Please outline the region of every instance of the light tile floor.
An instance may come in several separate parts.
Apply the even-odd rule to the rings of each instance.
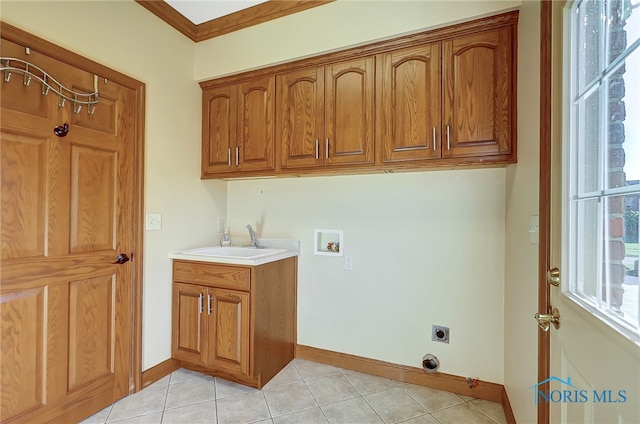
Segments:
[[[129,423],[154,424],[186,423],[243,424],[289,424],[342,423],[346,424],[393,423],[419,424],[438,423],[507,423],[500,404],[347,370],[295,358],[260,391],[221,379],[182,369],[176,371],[137,393],[122,399],[85,420],[80,424]]]

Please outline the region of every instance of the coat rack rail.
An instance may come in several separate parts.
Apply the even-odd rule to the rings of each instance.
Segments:
[[[58,105],[63,108],[67,100],[73,103],[73,112],[79,113],[83,106],[86,105],[88,114],[93,114],[95,110],[95,106],[98,102],[98,76],[94,75],[94,93],[83,93],[72,90],[64,86],[39,67],[21,59],[9,57],[0,57],[0,72],[2,72],[4,82],[9,83],[14,72],[23,75],[23,85],[29,86],[33,78],[42,84],[42,95],[47,95],[51,90],[59,96]]]

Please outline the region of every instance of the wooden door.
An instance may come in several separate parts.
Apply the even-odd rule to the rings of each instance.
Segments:
[[[208,332],[208,351],[207,364],[217,368],[234,372],[239,372],[249,375],[249,293],[218,288],[208,289],[212,304],[209,311]]]
[[[237,85],[229,85],[205,90],[203,94],[202,163],[201,168],[203,173],[228,172],[236,168],[236,135],[237,127],[236,123],[237,105]]]
[[[512,95],[514,89],[513,52],[513,27],[506,27],[448,40],[443,43],[443,157],[458,157],[503,154],[509,154],[514,143],[515,131],[513,124],[515,113]]]
[[[206,322],[203,312],[206,306],[206,287],[189,284],[173,283],[172,296],[172,357],[178,359],[194,363],[200,363],[204,362],[206,348]]]
[[[270,170],[275,168],[274,155],[274,106],[275,76],[268,76],[262,78],[239,83],[237,92],[239,96],[238,127],[237,131],[238,169],[243,171]]]
[[[293,71],[277,76],[278,93],[276,115],[276,138],[281,145],[280,164],[283,169],[294,168],[306,168],[322,166],[324,155],[324,75],[323,67]]]
[[[407,48],[385,53],[380,56],[379,72],[378,109],[379,117],[377,121],[378,136],[381,141],[381,159],[382,163],[421,160],[439,158],[441,153],[441,63],[440,59],[441,43],[435,43],[426,45]]]
[[[374,113],[375,109],[374,98],[375,76],[374,57],[370,56],[326,66],[325,71],[326,102],[325,107],[326,119],[324,153],[325,165],[367,164],[374,162]]]
[[[34,79],[30,81],[18,72],[3,74],[0,117],[0,155],[2,192],[0,241],[1,249],[0,327],[2,335],[1,422],[28,422],[77,421],[105,407],[133,390],[132,361],[132,313],[134,264],[113,264],[120,252],[132,257],[136,249],[135,222],[136,94],[133,90],[78,69],[39,53],[32,45],[29,55],[23,46],[2,39],[2,56],[23,59],[43,69],[66,87],[77,92],[93,93],[97,82],[99,102],[94,108],[86,106],[79,110]],[[64,137],[54,136],[54,128],[68,123],[68,134]]]

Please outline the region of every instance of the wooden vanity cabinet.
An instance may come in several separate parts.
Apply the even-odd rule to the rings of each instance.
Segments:
[[[280,169],[335,167],[347,165],[372,165],[374,161],[374,99],[375,79],[374,56],[368,56],[334,63],[323,66],[285,72],[277,76],[278,97],[276,111],[276,138],[280,144]]]
[[[260,388],[283,368],[294,356],[296,333],[296,290],[297,258],[294,257],[254,267],[176,260],[173,264],[172,342],[172,358],[182,361],[184,367],[215,375],[254,387]]]
[[[202,176],[233,172],[241,173],[245,172],[275,170],[274,129],[274,108],[275,76],[268,76],[241,81],[226,85],[203,88]]]

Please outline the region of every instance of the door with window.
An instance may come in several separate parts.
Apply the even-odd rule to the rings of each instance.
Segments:
[[[640,6],[638,1],[581,0],[570,2],[552,2],[553,30],[553,93],[552,122],[551,265],[560,269],[559,278],[549,274],[550,306],[540,321],[550,330],[550,373],[534,391],[534,402],[549,405],[549,422],[640,423],[640,287],[638,277],[638,202],[640,198]],[[559,328],[553,327],[557,318]]]

